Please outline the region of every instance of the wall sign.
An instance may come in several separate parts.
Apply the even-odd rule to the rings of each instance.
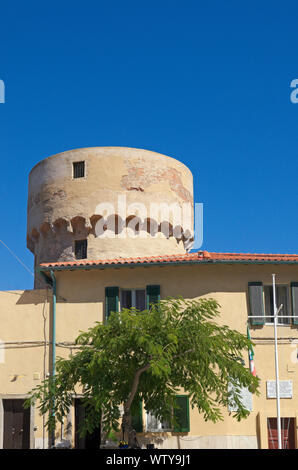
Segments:
[[[280,398],[293,398],[293,385],[291,380],[286,380],[284,381],[279,381],[279,388]],[[267,390],[267,398],[276,398],[276,381],[268,381],[266,382]]]

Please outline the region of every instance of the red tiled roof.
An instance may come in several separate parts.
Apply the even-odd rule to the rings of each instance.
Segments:
[[[260,254],[238,253],[218,253],[203,251],[199,251],[199,252],[176,255],[147,256],[143,257],[129,258],[100,259],[98,260],[81,260],[46,263],[42,263],[39,267],[43,270],[47,270],[47,268],[65,268],[63,269],[71,268],[113,265],[123,265],[168,264],[178,264],[208,262],[240,262],[277,263],[298,263],[298,254]]]

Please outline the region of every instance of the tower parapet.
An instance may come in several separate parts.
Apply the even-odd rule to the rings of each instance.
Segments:
[[[27,245],[35,257],[35,265],[45,262],[70,261],[80,258],[92,260],[185,253],[190,248],[193,238],[193,179],[190,170],[178,160],[150,151],[131,148],[113,147],[96,147],[67,151],[47,158],[41,161],[31,170],[29,180],[27,238]],[[39,286],[39,279],[36,279],[35,286]]]

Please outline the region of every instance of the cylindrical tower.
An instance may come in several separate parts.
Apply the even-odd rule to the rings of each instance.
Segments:
[[[70,261],[83,258],[91,260],[127,257],[151,256],[183,253],[190,248],[193,238],[193,179],[190,170],[183,164],[175,159],[150,151],[131,148],[113,147],[98,147],[71,150],[47,158],[41,161],[31,170],[29,178],[27,245],[35,257],[35,266],[43,262]],[[35,287],[40,285],[36,278]]]

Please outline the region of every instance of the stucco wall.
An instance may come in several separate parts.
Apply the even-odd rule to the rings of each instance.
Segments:
[[[162,297],[181,295],[185,298],[211,297],[216,299],[221,306],[221,316],[218,321],[246,334],[246,321],[248,313],[248,305],[247,288],[250,281],[261,281],[265,284],[272,284],[272,271],[276,274],[277,284],[287,284],[298,279],[298,270],[297,266],[243,265],[207,265],[160,267],[146,267],[97,270],[57,272],[58,293],[66,298],[68,302],[60,302],[57,308],[58,331],[62,339],[63,331],[67,325],[67,333],[69,340],[76,335],[76,331],[84,329],[83,324],[87,319],[82,319],[83,304],[88,305],[88,314],[91,321],[102,321],[104,309],[105,286],[117,285],[121,288],[143,288],[149,284],[160,284]],[[251,337],[256,339],[255,354],[255,364],[258,375],[261,379],[260,396],[253,396],[253,410],[248,419],[239,423],[230,417],[227,410],[223,410],[224,422],[206,423],[195,409],[190,412],[191,430],[189,435],[196,437],[192,444],[200,447],[209,446],[207,439],[201,436],[214,436],[213,445],[227,447],[234,445],[239,447],[246,445],[255,446],[257,438],[258,415],[260,411],[265,411],[272,417],[276,416],[276,401],[271,399],[266,399],[266,380],[274,380],[274,358],[273,325],[251,328]],[[279,326],[278,335],[282,339],[279,348],[280,380],[293,380],[294,399],[282,399],[281,407],[288,416],[296,417],[298,388],[297,365],[292,360],[294,348],[293,341],[298,340],[298,326]],[[267,430],[266,420],[261,419],[261,433],[266,435]],[[235,436],[234,440],[224,440],[215,436]],[[175,445],[172,438],[166,437],[167,446]],[[263,438],[262,446],[266,448],[267,440]],[[186,438],[182,445],[189,445]],[[247,364],[248,358],[244,357]],[[250,441],[247,436],[251,436]]]
[[[49,371],[49,355],[50,349],[49,345],[50,337],[51,295],[46,289],[42,290],[0,291],[0,318],[1,330],[0,337],[1,343],[0,366],[0,408],[2,409],[2,399],[25,399],[29,391],[38,384]],[[31,447],[35,447],[35,439],[40,443],[43,438],[47,447],[47,436],[43,429],[44,421],[37,411],[31,410],[31,416],[30,437]],[[0,412],[0,449],[3,442],[4,415]]]
[[[201,265],[193,265],[158,267],[114,268],[87,270],[77,270],[56,272],[57,284],[57,343],[72,343],[80,330],[85,330],[98,321],[103,320],[105,287],[117,285],[121,288],[143,288],[149,284],[160,284],[162,297],[181,295],[185,298],[211,297],[217,299],[221,307],[221,316],[217,321],[222,324],[226,324],[245,334],[248,309],[247,285],[249,281],[261,281],[265,284],[271,284],[271,273],[275,272],[277,284],[287,284],[298,279],[298,267],[294,265]],[[261,378],[260,396],[253,396],[253,410],[248,419],[239,423],[230,417],[227,410],[223,410],[225,421],[214,424],[205,422],[195,409],[190,411],[191,429],[189,435],[181,436],[180,448],[196,447],[200,448],[209,447],[267,447],[267,418],[276,416],[276,400],[266,398],[266,380],[274,380],[274,358],[273,325],[266,325],[262,327],[251,327],[251,335],[256,344],[254,361],[258,376]],[[43,314],[46,291],[34,291],[30,293],[1,293],[0,297],[2,332],[1,339],[7,342],[15,340],[43,339]],[[38,348],[5,350],[5,363],[0,364],[1,393],[25,393],[39,381],[33,381],[33,372],[43,372],[43,348]],[[298,327],[290,325],[278,327],[280,380],[293,380],[293,399],[281,399],[282,416],[294,417],[298,414],[297,397],[298,386],[297,365],[293,360],[296,350],[295,344],[298,340]],[[161,439],[160,435],[143,435],[143,441],[157,439],[156,444],[161,447],[176,447],[178,436],[169,433]],[[69,347],[57,347],[57,355],[66,357],[69,353]],[[47,320],[50,320],[49,303],[46,304]],[[21,377],[12,382],[13,374],[17,374]],[[46,328],[49,335],[49,322]],[[41,437],[37,430],[36,438]]]

